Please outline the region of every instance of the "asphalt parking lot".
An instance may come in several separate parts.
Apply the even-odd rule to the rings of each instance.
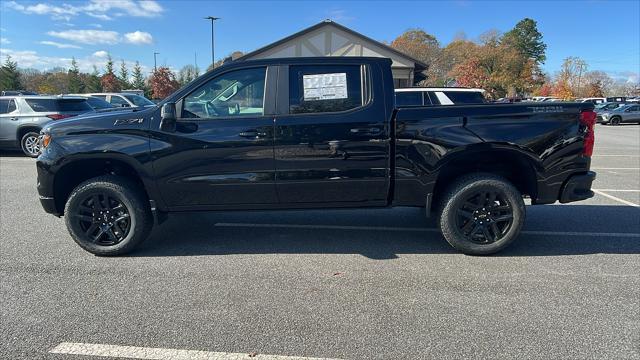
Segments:
[[[407,208],[372,210],[202,213],[176,215],[156,230],[140,250],[127,257],[99,258],[82,251],[69,236],[62,220],[44,213],[39,204],[35,186],[35,161],[10,152],[0,154],[0,359],[93,359],[94,355],[143,356],[148,359],[279,359],[312,357],[345,359],[500,358],[602,358],[619,359],[640,358],[640,125],[611,127],[598,125],[593,169],[598,173],[595,198],[569,205],[529,206],[525,230],[518,242],[497,256],[471,257],[454,252],[419,210]]]

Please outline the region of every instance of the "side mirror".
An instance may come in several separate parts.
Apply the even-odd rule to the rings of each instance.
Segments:
[[[165,103],[161,109],[161,116],[160,129],[161,131],[174,132],[176,127],[176,110],[175,103]]]

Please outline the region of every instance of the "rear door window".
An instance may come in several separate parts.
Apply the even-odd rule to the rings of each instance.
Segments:
[[[430,99],[432,105],[440,105],[440,102],[438,98],[435,93],[436,92],[430,91],[428,92],[426,92],[426,93]]]
[[[26,102],[33,111],[38,112],[74,112],[91,111],[93,110],[86,101],[85,99],[25,99]]]
[[[16,105],[14,100],[12,99],[0,99],[0,114],[5,114],[10,113],[16,110]]]
[[[423,98],[422,92],[418,91],[403,91],[401,92],[396,92],[395,97],[396,95],[396,106],[423,106]]]
[[[110,102],[112,104],[116,106],[117,107],[125,107],[129,107],[130,105],[126,100],[119,96],[113,95],[111,95]]]
[[[358,65],[298,65],[289,67],[289,110],[290,114],[311,113],[326,113],[346,111],[360,107],[364,105],[363,94],[362,67]]]

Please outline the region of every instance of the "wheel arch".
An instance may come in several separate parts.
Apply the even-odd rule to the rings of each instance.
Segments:
[[[81,157],[68,160],[56,170],[53,182],[53,192],[56,208],[62,215],[67,200],[72,191],[81,183],[89,179],[104,175],[110,174],[120,176],[128,179],[134,182],[144,193],[147,199],[155,199],[154,189],[150,189],[151,181],[146,173],[138,166],[125,156],[119,156],[114,153],[103,156]]]
[[[509,145],[497,144],[482,144],[476,147],[472,147],[444,158],[439,170],[433,189],[433,197],[431,203],[431,209],[438,205],[447,189],[455,180],[461,176],[471,173],[481,172],[494,174],[503,177],[509,181],[524,195],[536,198],[538,191],[537,187],[538,171],[540,167],[532,156],[521,149]]]

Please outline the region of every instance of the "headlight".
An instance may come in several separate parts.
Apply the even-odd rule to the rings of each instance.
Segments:
[[[49,144],[51,140],[51,138],[50,134],[46,134],[41,137],[41,148],[46,148]]]

